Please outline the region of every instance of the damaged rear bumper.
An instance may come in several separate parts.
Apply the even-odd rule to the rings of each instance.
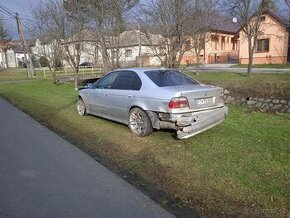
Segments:
[[[185,139],[193,136],[209,129],[219,124],[224,120],[228,113],[228,109],[225,105],[224,107],[220,108],[210,111],[198,114],[197,115],[194,120],[196,121],[189,126],[183,127],[183,128],[177,131],[177,138],[181,139]]]
[[[228,113],[228,107],[224,106],[219,108],[202,111],[190,113],[182,114],[169,114],[160,116],[159,113],[159,118],[161,119],[160,124],[161,129],[168,128],[177,130],[177,138],[181,139],[185,139],[193,136],[209,129],[219,124],[224,120]]]

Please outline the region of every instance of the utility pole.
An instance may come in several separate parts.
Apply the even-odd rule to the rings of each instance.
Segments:
[[[32,61],[32,57],[29,49],[28,48],[27,44],[25,40],[23,28],[20,18],[18,13],[17,12],[15,17],[16,19],[18,32],[19,36],[24,52],[24,59],[26,64],[27,70],[27,71],[28,78],[33,78],[35,77],[35,73]],[[27,56],[27,54],[29,59],[28,61]]]

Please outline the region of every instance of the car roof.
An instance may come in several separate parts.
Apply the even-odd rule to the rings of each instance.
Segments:
[[[171,69],[161,67],[157,68],[159,67],[137,67],[135,68],[125,68],[113,70],[112,72],[117,71],[131,71],[138,72],[142,73],[146,71],[161,70],[169,70]]]

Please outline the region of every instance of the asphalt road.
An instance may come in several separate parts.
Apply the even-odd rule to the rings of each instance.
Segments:
[[[83,217],[83,218],[94,217],[174,217],[135,188],[114,174],[81,151],[77,148],[61,138],[4,100],[0,96],[0,217],[70,217]]]

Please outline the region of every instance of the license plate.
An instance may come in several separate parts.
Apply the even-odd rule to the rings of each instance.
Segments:
[[[206,105],[214,103],[214,99],[212,97],[210,98],[206,98],[194,99],[196,100],[196,104],[199,105]]]

